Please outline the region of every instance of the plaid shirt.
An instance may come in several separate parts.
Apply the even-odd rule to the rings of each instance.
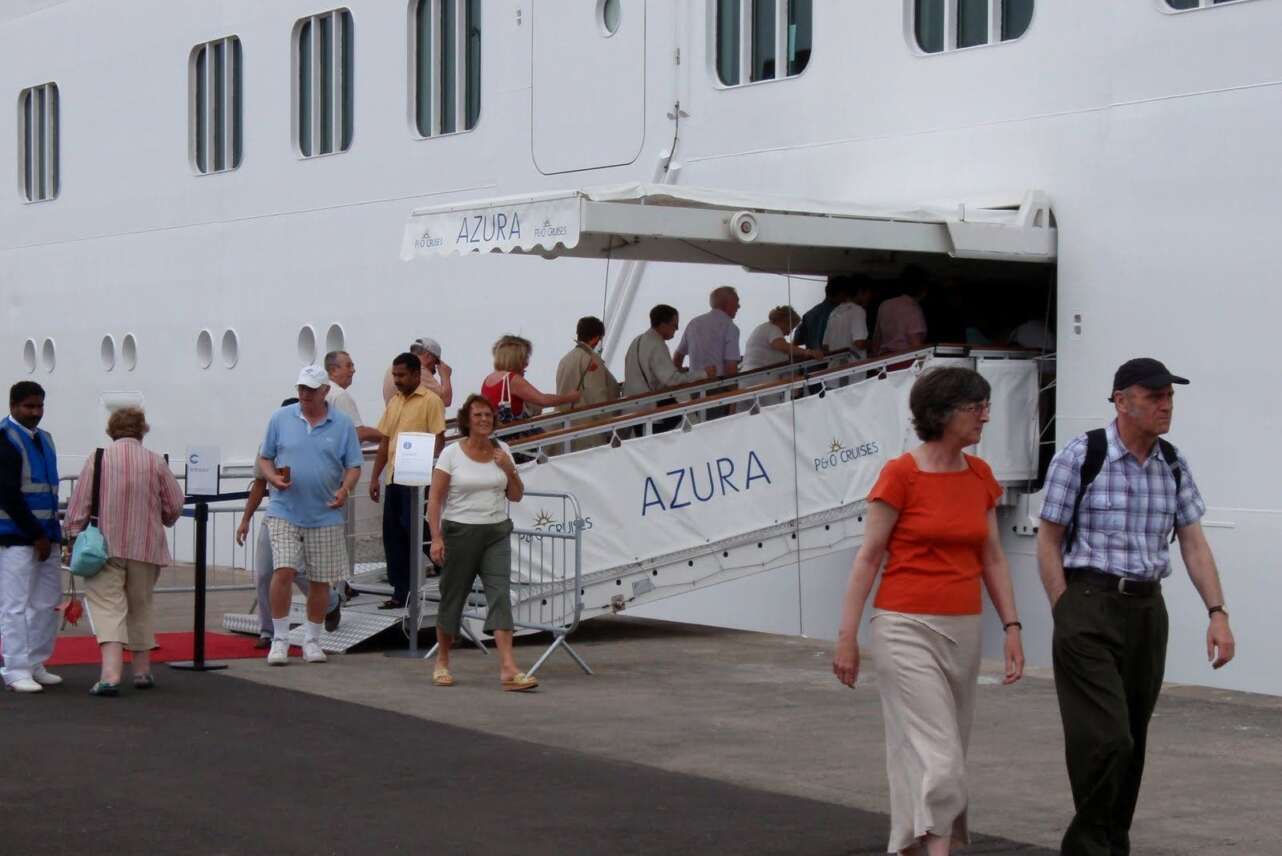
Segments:
[[[1107,452],[1103,466],[1083,497],[1071,551],[1065,554],[1065,568],[1091,567],[1112,574],[1145,580],[1160,579],[1170,574],[1168,539],[1172,530],[1196,522],[1203,516],[1206,506],[1183,455],[1177,453],[1182,473],[1178,498],[1174,475],[1156,445],[1143,465],[1121,444],[1115,421],[1106,428]],[[1045,495],[1040,518],[1056,524],[1067,526],[1071,519],[1087,447],[1085,434],[1072,440],[1053,458],[1046,477]]]

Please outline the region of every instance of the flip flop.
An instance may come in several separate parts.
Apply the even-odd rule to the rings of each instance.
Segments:
[[[448,669],[439,667],[433,670],[432,679],[433,686],[448,687],[455,685],[455,680]]]
[[[509,679],[502,680],[501,683],[503,691],[510,692],[523,692],[532,690],[538,686],[538,682],[536,678],[525,673],[519,672]]]

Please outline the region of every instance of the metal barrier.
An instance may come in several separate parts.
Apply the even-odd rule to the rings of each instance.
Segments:
[[[571,493],[526,491],[525,498],[536,497],[562,501],[562,520],[568,521],[567,531],[517,528],[511,533],[513,558],[511,596],[514,625],[517,630],[551,633],[554,639],[525,673],[533,675],[556,650],[564,649],[586,674],[594,674],[587,663],[568,642],[568,636],[578,628],[582,613],[582,535],[585,523],[578,500]],[[462,615],[465,621],[484,622],[487,617],[483,589],[478,578]],[[438,647],[434,644],[423,659],[431,658]]]

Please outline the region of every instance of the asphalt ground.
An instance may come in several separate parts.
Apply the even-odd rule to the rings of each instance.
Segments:
[[[341,854],[369,853],[466,854],[856,854],[884,852],[887,818],[882,814],[430,721],[378,708],[238,679],[231,672],[196,674],[158,667],[159,688],[145,692],[125,689],[116,700],[89,697],[95,666],[61,668],[66,684],[36,696],[0,695],[0,849],[7,854]],[[1051,850],[981,837],[967,852],[1045,854]]]

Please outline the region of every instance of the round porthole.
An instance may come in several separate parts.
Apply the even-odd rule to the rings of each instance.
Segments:
[[[136,368],[137,362],[137,348],[135,336],[131,333],[127,333],[123,339],[121,347],[121,358],[123,366],[125,370],[131,372]]]
[[[105,335],[102,339],[100,345],[100,361],[104,370],[109,372],[114,369],[116,361],[116,347],[114,338],[110,335]]]
[[[224,365],[228,368],[234,368],[238,362],[238,352],[239,348],[238,335],[234,329],[227,329],[223,335],[221,342],[221,355]]]
[[[199,332],[196,345],[198,362],[201,369],[207,369],[211,366],[213,359],[213,351],[212,334],[206,329]]]
[[[331,352],[344,350],[345,346],[345,332],[342,326],[337,323],[333,323],[328,329],[326,335],[326,353]]]
[[[597,9],[598,21],[604,36],[609,37],[617,33],[621,22],[621,0],[598,0]]]
[[[24,345],[23,352],[23,363],[27,373],[33,373],[37,365],[37,349],[36,342],[32,339],[27,339]]]
[[[54,340],[50,338],[46,338],[43,343],[41,351],[41,359],[43,367],[46,372],[53,372],[56,366],[56,346]]]
[[[311,365],[316,363],[316,332],[310,325],[304,325],[299,332],[297,342],[297,355],[303,365]]]

